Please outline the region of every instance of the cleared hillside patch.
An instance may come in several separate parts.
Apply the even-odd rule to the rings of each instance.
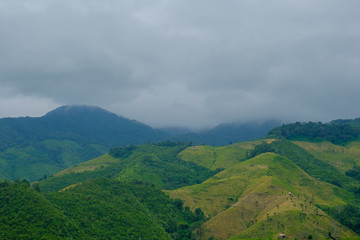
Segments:
[[[217,174],[201,184],[186,187],[168,192],[171,197],[183,199],[186,205],[193,209],[200,207],[211,219],[204,224],[205,234],[205,239],[212,236],[219,239],[225,239],[243,232],[242,238],[261,237],[274,237],[282,228],[288,231],[289,236],[299,236],[298,229],[291,226],[297,226],[300,230],[302,225],[316,236],[326,237],[328,232],[324,229],[331,228],[330,220],[326,220],[331,218],[315,205],[342,206],[346,204],[344,200],[351,197],[351,193],[333,185],[319,181],[311,177],[290,160],[274,153],[266,153],[243,162],[236,164]],[[344,235],[355,236],[357,235],[345,228]],[[303,220],[294,216],[302,216],[307,215]],[[316,233],[317,225],[321,229],[320,233]],[[270,218],[280,222],[274,224]],[[286,222],[292,216],[293,220]],[[267,225],[266,231],[262,230]]]

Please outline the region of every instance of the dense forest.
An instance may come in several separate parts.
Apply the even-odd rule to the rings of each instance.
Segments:
[[[200,208],[193,212],[183,205],[182,201],[178,199],[172,200],[161,191],[148,184],[136,181],[126,183],[116,180],[99,178],[88,181],[64,191],[49,194],[45,194],[37,191],[26,181],[17,181],[13,182],[5,181],[0,183],[0,239],[7,239],[191,239],[201,234],[201,224],[205,221],[205,217]]]
[[[333,143],[342,145],[359,137],[359,130],[356,128],[348,124],[332,123],[334,124],[324,124],[320,122],[311,122],[305,123],[295,122],[297,123],[283,125],[279,127],[275,128],[268,133],[268,138],[283,138],[291,140],[316,141],[328,141]]]

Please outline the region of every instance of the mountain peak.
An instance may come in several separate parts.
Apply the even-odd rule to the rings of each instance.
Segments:
[[[82,105],[63,105],[65,106],[61,106],[47,113],[45,116],[65,115],[82,114],[86,113],[89,114],[95,114],[93,113],[100,114],[106,114],[117,115],[106,110],[96,106]]]

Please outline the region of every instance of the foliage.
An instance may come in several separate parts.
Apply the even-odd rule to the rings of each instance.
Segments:
[[[120,157],[117,162],[102,168],[98,168],[93,171],[88,171],[65,174],[58,176],[50,177],[45,180],[39,182],[40,190],[48,192],[53,191],[57,191],[70,185],[78,183],[88,179],[100,177],[113,178],[117,178],[128,181],[135,180],[140,180],[145,182],[149,182],[162,189],[172,189],[188,185],[196,184],[202,182],[217,172],[212,171],[191,162],[184,161],[177,157],[178,153],[189,145],[184,145],[164,146],[156,144],[146,144],[136,147],[135,149],[131,147],[131,156],[128,152]],[[120,148],[121,151],[125,152],[127,148]]]
[[[272,145],[265,142],[264,142],[260,144],[255,146],[254,149],[247,154],[247,159],[253,158],[254,157],[263,153],[270,152],[276,152]]]
[[[110,148],[109,153],[112,156],[116,158],[121,158],[121,157],[125,158],[131,155],[132,153],[136,148],[136,146],[134,145],[125,145],[127,146],[117,147],[118,148],[114,147]]]
[[[48,194],[39,193],[31,188],[29,182],[0,182],[0,239],[141,239],[191,239],[193,231],[206,219],[200,209],[193,213],[187,208],[180,207],[161,191],[148,184],[137,182],[126,183],[115,180],[108,180],[103,178],[88,181],[65,191]]]
[[[0,183],[0,239],[64,239],[69,238],[80,239],[83,232],[74,221],[68,218],[53,204],[42,195],[30,188],[28,182],[22,182],[18,180],[14,182],[5,181]]]
[[[355,178],[355,179],[360,181],[360,166],[355,166],[354,168],[345,172],[346,175],[350,177]]]
[[[347,227],[351,229],[358,234],[360,234],[360,200],[358,199],[355,201],[353,201],[343,207],[331,208],[327,208],[323,206],[320,206],[321,208],[337,220]]]
[[[325,141],[329,141],[335,144],[339,144],[343,145],[359,137],[359,130],[347,124],[324,124],[320,122],[315,123],[313,122],[304,123],[296,122],[297,123],[288,124],[275,128],[268,133],[268,138],[283,138],[291,140],[316,141],[314,142]]]

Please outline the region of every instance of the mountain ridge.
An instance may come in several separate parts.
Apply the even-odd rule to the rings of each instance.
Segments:
[[[184,134],[185,129],[174,128],[167,131],[153,128],[143,123],[123,117],[99,107],[84,105],[65,105],[57,108],[40,117],[0,118],[0,125],[0,174],[0,179],[8,179],[25,178],[31,181],[35,181],[45,176],[51,175],[61,170],[82,162],[95,158],[107,152],[109,148],[133,144],[137,145],[149,142],[156,142],[167,140],[186,142],[192,142],[197,144],[206,143],[214,145],[225,145],[232,142],[265,136],[267,130],[271,127],[266,124],[257,124],[253,126],[267,126],[259,131],[254,127],[247,132],[247,128],[252,124],[223,124],[202,133],[192,133]]]

